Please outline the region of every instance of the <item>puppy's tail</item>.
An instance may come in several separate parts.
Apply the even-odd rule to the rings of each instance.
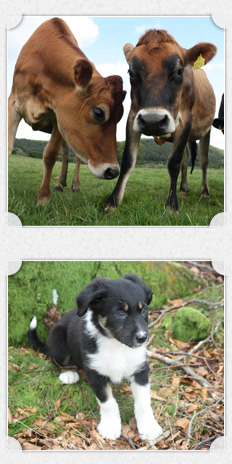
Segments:
[[[46,355],[50,353],[49,352],[47,344],[41,341],[38,336],[36,328],[37,328],[37,320],[36,316],[34,316],[30,324],[28,334],[29,339],[32,346],[35,350]]]

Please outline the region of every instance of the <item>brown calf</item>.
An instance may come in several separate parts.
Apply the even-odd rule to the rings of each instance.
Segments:
[[[62,139],[72,148],[78,158],[87,163],[90,170],[95,176],[105,179],[111,179],[117,176],[119,171],[117,158],[116,135],[116,125],[122,117],[125,93],[122,89],[122,79],[118,76],[110,76],[104,79],[80,49],[75,38],[65,22],[58,17],[45,22],[36,30],[22,49],[16,64],[8,110],[9,124],[8,131],[9,139],[8,144],[9,154],[11,153],[18,125],[22,117],[35,130],[51,133],[51,138],[44,151],[44,174],[43,181],[38,194],[38,203],[48,203],[50,196],[50,180],[52,171]]]
[[[208,151],[210,131],[215,111],[215,99],[213,90],[203,70],[194,70],[194,65],[200,57],[205,65],[216,53],[216,47],[208,43],[201,43],[187,50],[182,48],[166,31],[158,30],[149,30],[140,39],[135,48],[130,44],[124,45],[124,52],[128,63],[131,86],[131,106],[127,123],[126,140],[120,174],[117,184],[107,204],[106,209],[113,209],[122,202],[125,187],[128,179],[135,166],[139,142],[141,134],[155,137],[156,141],[160,143],[167,141],[173,142],[173,147],[167,163],[170,177],[170,186],[166,204],[178,211],[178,204],[176,190],[177,180],[180,170],[184,153],[188,142],[195,143],[199,138],[201,142],[201,163],[203,174],[202,195],[208,195],[208,188],[206,180],[206,172],[208,161]],[[187,189],[186,176],[186,165],[183,165],[182,191]]]

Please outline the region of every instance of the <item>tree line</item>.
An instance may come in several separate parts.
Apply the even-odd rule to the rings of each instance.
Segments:
[[[141,138],[139,146],[137,161],[137,165],[143,166],[162,165],[166,165],[168,157],[171,151],[171,145],[168,141],[161,146],[156,144],[153,138]],[[46,141],[23,139],[15,139],[15,141],[13,153],[31,157],[42,159],[43,151],[47,143]],[[216,147],[210,145],[209,152],[209,167],[217,169],[224,169],[224,151]],[[121,163],[125,141],[122,141],[117,142],[117,147],[119,163]],[[70,148],[70,159],[71,163],[75,158],[74,153]],[[196,164],[196,166],[200,166],[200,158],[199,147],[198,150],[198,154]],[[58,159],[61,159],[61,154],[59,151]]]

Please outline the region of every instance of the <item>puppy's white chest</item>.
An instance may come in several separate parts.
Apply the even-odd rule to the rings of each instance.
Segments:
[[[98,341],[98,350],[96,353],[88,355],[89,363],[89,367],[95,370],[102,375],[108,376],[112,382],[117,383],[121,382],[122,379],[131,377],[142,365],[146,360],[146,350],[145,346],[133,349],[121,343],[114,339],[109,339],[105,337],[101,337]]]

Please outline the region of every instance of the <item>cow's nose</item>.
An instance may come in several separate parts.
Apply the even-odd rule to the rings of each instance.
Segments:
[[[138,116],[139,120],[139,124],[142,129],[151,128],[149,127],[153,126],[160,129],[165,129],[168,123],[168,118],[167,114],[158,114],[154,112],[155,113],[149,113],[139,114]]]
[[[118,176],[119,172],[119,168],[117,166],[115,167],[111,167],[107,168],[105,172],[104,173],[104,178],[107,179],[112,179]]]
[[[137,333],[136,334],[136,341],[140,344],[142,344],[146,342],[147,340],[147,332],[141,331]]]

